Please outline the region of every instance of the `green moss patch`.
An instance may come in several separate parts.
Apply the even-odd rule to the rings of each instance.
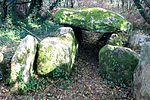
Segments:
[[[126,85],[130,86],[133,80],[133,73],[135,69],[137,66],[139,59],[136,53],[130,49],[128,48],[116,46],[107,45],[101,49],[99,53],[99,59],[100,69],[100,73],[103,78],[113,82],[114,84],[124,86],[122,85]]]
[[[51,72],[57,68],[62,68],[63,65],[63,70],[64,68],[66,72],[69,72],[71,69],[74,63],[74,61],[76,53],[78,47],[77,43],[75,39],[75,37],[71,28],[65,27],[61,27],[63,28],[58,29],[57,33],[58,35],[54,37],[48,37],[41,41],[41,43],[39,45],[39,49],[38,53],[39,55],[37,61],[37,72],[42,75],[45,75]],[[60,34],[59,32],[60,30]]]
[[[111,11],[100,8],[89,8],[77,9],[73,9],[63,8],[56,12],[56,13],[53,18],[54,22],[61,24],[66,24],[74,26],[83,28],[84,29],[96,32],[106,33],[107,32],[112,32],[121,30],[122,31],[126,31],[130,29],[131,24],[124,18],[119,14]]]

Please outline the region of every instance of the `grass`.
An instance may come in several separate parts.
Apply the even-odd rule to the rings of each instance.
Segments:
[[[5,46],[11,43],[15,42],[19,42],[20,36],[20,32],[19,31],[12,28],[13,29],[7,29],[3,28],[5,29],[0,29],[0,46]]]

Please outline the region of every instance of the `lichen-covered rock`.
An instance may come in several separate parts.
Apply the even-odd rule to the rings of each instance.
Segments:
[[[29,80],[32,75],[33,69],[33,65],[37,49],[37,43],[38,43],[37,39],[31,36],[32,35],[27,35],[21,42],[20,44],[15,52],[14,56],[12,57],[11,64],[11,73],[10,82],[12,86],[11,91],[12,92],[18,92],[18,90],[22,90],[26,87],[26,83],[27,84]]]
[[[113,85],[118,85],[123,86],[125,85],[130,86],[133,80],[133,75],[134,71],[137,66],[139,59],[138,55],[135,52],[128,48],[117,46],[105,45],[107,46],[105,46],[100,50],[99,55],[100,72],[100,73],[103,78],[108,80],[109,81],[113,82]]]
[[[77,27],[95,32],[99,32],[103,33],[112,32],[120,30],[122,31],[126,31],[130,29],[131,25],[128,21],[119,14],[116,13],[111,11],[100,8],[87,8],[77,9],[61,8],[53,15],[53,18],[54,22],[61,24],[65,24]]]
[[[62,68],[67,72],[68,70],[69,72],[72,67],[74,63],[76,52],[78,47],[75,38],[74,33],[72,29],[73,28],[67,27],[62,27],[58,29],[56,33],[57,35],[54,37],[48,37],[42,40],[39,45],[38,57],[37,64],[37,72],[42,75],[45,75],[51,72],[57,68]]]
[[[129,42],[130,48],[131,48],[139,53],[140,53],[141,47],[145,42],[150,42],[150,36],[149,36],[142,34],[134,34],[129,37]]]
[[[139,62],[138,66],[135,71],[134,78],[134,92],[136,100],[150,100],[150,42],[148,42],[144,43],[141,47],[141,58]]]
[[[109,39],[107,44],[115,46],[125,46],[125,45],[128,41],[128,37],[123,34],[112,34],[110,38]]]

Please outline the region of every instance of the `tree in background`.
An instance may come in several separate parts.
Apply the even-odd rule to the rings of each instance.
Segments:
[[[150,1],[148,0],[141,0],[144,2],[142,2],[139,0],[133,0],[137,8],[142,16],[149,25],[150,23],[150,17],[149,13],[150,7]],[[142,6],[142,4],[143,4],[143,5]]]
[[[41,18],[45,19],[51,15],[51,11],[57,6],[66,7],[72,8],[76,6],[74,5],[77,4],[82,1],[82,2],[86,2],[86,0],[54,0],[3,0],[1,4],[2,6],[3,11],[2,12],[2,20],[5,20],[7,16],[8,10],[8,8],[11,8],[10,12],[8,13],[11,14],[13,18],[20,19],[18,18],[23,18],[23,19],[29,16],[30,15],[34,15],[38,17],[43,17]],[[150,18],[149,14],[150,10],[150,0],[96,0],[94,1],[100,2],[104,2],[113,4],[115,3],[119,9],[122,8],[123,10],[127,10],[130,9],[134,1],[134,3],[138,9],[141,15],[142,15],[146,22],[150,24]],[[46,1],[49,4],[45,5]],[[46,7],[47,7],[47,9],[43,8]]]
[[[5,20],[7,16],[8,15],[6,14],[10,14],[12,18],[14,21],[15,23],[16,21],[17,20],[21,18],[23,18],[23,19],[29,16],[30,15],[34,14],[35,16],[39,17],[41,16],[41,12],[44,0],[3,0],[1,4],[2,8],[2,18],[0,19]],[[49,3],[51,3],[48,8],[47,11],[48,12],[54,9],[54,7],[58,6],[58,4],[63,0],[49,0]],[[8,9],[9,7],[9,10]],[[9,13],[8,12],[9,11]]]

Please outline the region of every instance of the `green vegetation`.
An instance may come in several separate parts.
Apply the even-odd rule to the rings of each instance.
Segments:
[[[60,32],[56,32],[56,36],[54,37],[48,37],[41,41],[41,43],[39,45],[38,57],[37,62],[37,70],[39,74],[44,75],[49,73],[58,67],[62,67],[63,66],[66,71],[70,71],[74,63],[74,61],[76,54],[77,48],[78,48],[76,40],[73,32],[71,28],[59,28]],[[66,33],[62,32],[65,31]]]
[[[52,36],[53,34],[59,26],[50,21],[47,21],[47,20],[43,22],[34,21],[30,18],[27,19],[29,20],[19,21],[17,26],[15,25],[10,24],[12,23],[6,23],[9,25],[4,25],[6,26],[0,28],[0,46],[3,46],[8,45],[14,43],[21,42],[19,41],[27,35],[30,34],[36,37],[37,38],[42,39],[47,36]]]
[[[46,77],[44,76],[37,77],[36,73],[35,75],[34,73],[32,77],[31,76],[28,82],[26,83],[25,84],[22,78],[23,77],[21,72],[17,74],[20,74],[16,76],[18,76],[17,79],[19,86],[21,86],[16,93],[19,94],[24,94],[28,92],[36,92],[38,93],[39,91],[43,91],[42,92],[49,87],[54,86],[52,85],[60,87],[67,89],[68,85],[71,84],[71,79],[70,81],[69,75],[66,71],[60,68],[58,68],[56,69],[48,75]],[[10,81],[11,88],[12,86],[15,85],[13,84],[15,83]],[[13,94],[13,91],[17,91],[15,90],[11,90]],[[50,83],[52,82],[54,81],[54,83]],[[16,89],[14,88],[12,88],[12,89]]]
[[[128,37],[121,33],[119,34],[113,34],[110,39],[109,38],[108,44],[115,46],[123,46],[123,48],[128,41]]]
[[[104,33],[111,32],[122,31],[126,31],[130,30],[131,26],[131,23],[130,23],[119,14],[116,13],[111,11],[100,8],[90,8],[76,9],[72,9],[65,8],[61,9],[57,12],[56,13],[53,18],[54,22],[61,24],[65,24],[74,26],[82,28],[90,31]]]
[[[9,26],[4,26],[6,27],[1,28],[0,37],[1,46],[0,47],[4,47],[10,45],[11,47],[13,43],[17,48],[18,43],[22,40],[20,39],[24,38],[26,35],[30,34],[38,38],[39,40],[39,41],[48,36],[54,36],[56,31],[60,26],[55,24],[52,22],[47,20],[41,23],[37,22],[39,21],[34,21],[34,22],[30,19],[28,19],[28,22],[30,23],[25,23],[22,21],[18,22],[18,24],[17,26],[13,25]],[[24,83],[23,79],[22,78],[22,72],[19,72],[17,76],[18,76],[16,81],[18,81],[19,86],[21,86],[18,91],[19,94],[23,94],[29,91],[33,91],[35,92],[39,91],[45,87],[48,78],[45,79],[44,77],[38,79],[34,77],[36,76],[30,77],[30,78],[28,83]],[[54,70],[50,76],[54,78],[60,78],[68,79],[69,73],[65,71],[69,69],[57,68],[59,69]],[[12,83],[11,79],[10,82],[11,86],[15,85],[13,81]],[[72,47],[73,51],[76,47],[75,48],[73,43],[73,49]],[[75,55],[71,55],[71,57],[74,56],[73,59],[74,60]],[[12,88],[12,91],[15,91],[15,88]],[[20,60],[21,60],[25,57],[21,57]],[[76,51],[71,52],[74,54],[75,52]],[[64,42],[68,43],[65,41],[64,41]],[[74,41],[73,41],[74,43],[76,42]],[[9,54],[8,56],[10,56]],[[21,26],[18,26],[19,25]]]
[[[2,0],[3,2],[0,1],[0,46],[0,50],[4,55],[4,64],[3,61],[0,65],[4,78],[0,82],[0,94],[5,95],[11,96],[5,99],[26,99],[30,100],[35,99],[71,99],[100,99],[133,99],[132,90],[131,92],[132,86],[134,69],[135,69],[138,63],[138,57],[135,52],[120,46],[124,46],[128,40],[128,35],[140,33],[149,35],[148,27],[143,26],[148,24],[150,21],[149,15],[150,9],[150,2],[147,0],[133,0],[131,4],[131,0],[68,0],[64,0],[66,2],[61,2],[62,0],[51,0],[47,1],[41,0],[31,0],[27,1],[21,0],[17,0],[17,2],[7,0]],[[46,53],[39,50],[41,55],[40,62],[46,63],[42,70],[45,75],[39,75],[36,67],[39,63],[36,58],[34,66],[35,67],[34,72],[27,83],[24,82],[23,75],[23,71],[18,72],[16,76],[17,76],[16,83],[9,79],[10,67],[10,62],[14,52],[22,39],[29,34],[37,38],[39,42],[48,37],[54,38],[56,35],[57,29],[63,25],[61,24],[69,25],[73,27],[77,27],[87,31],[90,31],[87,35],[92,31],[93,33],[90,37],[94,40],[98,40],[94,33],[95,32],[99,33],[105,37],[103,34],[111,33],[116,33],[117,36],[106,43],[111,44],[105,46],[101,49],[98,44],[105,44],[102,39],[93,45],[92,43],[88,44],[81,43],[79,52],[78,59],[75,60],[77,50],[78,46],[75,37],[70,35],[66,35],[60,38],[59,35],[61,34],[57,34],[59,38],[54,41],[58,41],[52,44],[56,45],[59,40],[60,40],[60,44],[64,43],[62,47],[66,48],[56,51],[56,48],[60,48],[61,46],[54,47],[50,46],[46,49],[40,45],[38,46],[45,49]],[[13,94],[9,91],[10,87],[6,83],[7,80],[9,80],[11,87],[20,85],[18,92],[20,94]],[[143,31],[136,32],[136,31],[129,32],[132,34],[124,33],[122,35],[122,31],[127,31],[132,29],[131,23],[134,23],[133,29],[134,28],[142,29]],[[18,57],[20,63],[24,62],[27,55],[23,55]],[[47,64],[46,59],[50,60],[54,58],[53,63],[55,64]],[[75,1],[81,6],[73,9]],[[61,64],[65,59],[67,56],[70,60],[66,63]],[[46,52],[53,52],[57,53],[47,56]],[[98,67],[100,67],[100,77],[98,74]],[[103,79],[107,81],[110,85],[104,83]],[[126,87],[129,89],[123,90],[125,89],[121,87]],[[59,8],[53,9],[57,6],[61,7]],[[69,8],[61,8],[62,6]],[[72,71],[72,67],[76,69]],[[99,65],[98,62],[98,55],[99,57]],[[27,98],[22,97],[27,95]],[[23,3],[21,5],[16,3]],[[38,52],[36,57],[38,59]],[[81,32],[75,32],[78,34]],[[67,41],[73,41],[71,43]],[[66,45],[69,45],[69,49]],[[67,55],[63,54],[67,52]],[[75,61],[75,66],[73,65]],[[108,10],[102,9],[104,8]],[[50,73],[47,71],[51,71]],[[123,15],[124,17],[120,16]]]
[[[113,84],[123,86],[131,86],[132,84],[133,79],[133,75],[134,71],[137,66],[139,59],[138,55],[135,52],[128,48],[117,46],[116,46],[107,45],[103,47],[99,52],[99,59],[100,69],[100,73],[103,78],[113,82]]]

